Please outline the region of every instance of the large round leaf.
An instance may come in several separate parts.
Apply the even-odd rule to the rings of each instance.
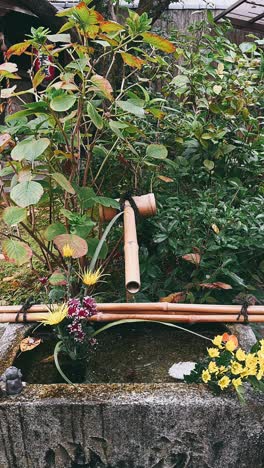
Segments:
[[[12,151],[11,154],[12,159],[18,161],[27,160],[32,162],[40,156],[47,149],[50,144],[50,140],[47,138],[43,138],[37,139],[30,137],[18,143]]]
[[[13,206],[5,208],[3,214],[3,219],[7,225],[12,226],[17,224],[26,219],[27,213],[26,209],[14,206]]]
[[[51,109],[52,109],[57,112],[64,112],[70,109],[74,104],[76,100],[76,97],[65,93],[65,94],[60,95],[53,98],[51,101],[50,105]]]
[[[49,241],[53,241],[54,238],[59,235],[67,233],[66,227],[61,223],[59,221],[58,223],[54,223],[49,225],[45,231],[44,234],[45,238]]]
[[[167,149],[164,145],[160,144],[149,144],[146,151],[146,155],[151,158],[158,159],[166,159],[168,154],[168,150]]]
[[[39,183],[32,181],[25,181],[27,182],[22,182],[18,184],[11,190],[10,195],[11,199],[19,206],[23,208],[32,205],[37,204],[44,192],[42,187]]]
[[[7,261],[17,264],[19,266],[29,261],[32,256],[32,251],[28,245],[22,242],[11,239],[7,240],[2,243],[3,253]]]
[[[73,253],[72,258],[78,258],[82,257],[87,254],[88,250],[88,246],[86,241],[80,237],[76,235],[72,234],[61,234],[63,235],[59,235],[54,238],[54,243],[60,252],[63,253],[63,246],[68,245],[73,249]]]

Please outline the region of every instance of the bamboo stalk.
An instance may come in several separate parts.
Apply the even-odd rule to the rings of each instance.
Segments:
[[[129,293],[134,294],[138,292],[140,288],[140,271],[139,264],[138,247],[136,227],[135,215],[134,211],[129,202],[125,202],[124,215],[124,244],[125,266],[125,280],[126,288]]]
[[[176,304],[162,303],[105,303],[97,304],[98,310],[100,312],[112,312],[118,314],[124,314],[131,312],[142,314],[143,313],[166,313],[170,314],[179,313],[191,313],[213,314],[217,313],[224,314],[238,314],[241,310],[241,305],[219,305],[197,304],[184,304],[178,303]],[[16,314],[20,311],[22,306],[18,305],[19,306],[0,306],[0,314],[7,313],[12,313]],[[264,306],[248,306],[248,314],[264,314]],[[30,313],[41,312],[48,312],[48,307],[44,304],[32,306],[29,310]]]
[[[242,315],[238,321],[237,319],[238,315],[224,314],[181,314],[181,313],[173,315],[161,314],[139,314],[135,313],[119,314],[98,313],[98,314],[88,319],[89,321],[94,322],[108,322],[120,320],[133,320],[137,319],[146,320],[150,320],[168,322],[193,323],[200,323],[225,322],[230,323],[228,322],[244,323],[244,318]],[[248,322],[264,322],[264,314],[262,315],[249,315]]]
[[[126,313],[122,314],[116,313],[105,313],[99,312],[99,313],[88,319],[88,321],[95,322],[109,322],[121,320],[150,320],[168,322],[191,323],[198,323],[227,322],[244,323],[244,317],[242,316],[237,321],[238,314],[207,314],[183,313],[185,314],[178,313],[173,315],[161,313],[147,313],[143,314],[133,313]],[[49,316],[48,312],[35,312],[33,313],[27,313],[27,322],[33,322],[40,321]],[[0,323],[15,323],[16,315],[13,313],[2,313],[0,316]],[[251,314],[248,318],[249,322],[264,322],[264,314]],[[18,318],[19,323],[23,322],[23,314],[20,314]]]

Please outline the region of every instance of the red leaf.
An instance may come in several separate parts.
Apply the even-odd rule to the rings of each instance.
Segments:
[[[123,60],[128,66],[133,67],[139,69],[141,69],[142,65],[146,62],[145,61],[128,53],[122,52],[121,51],[121,55]]]
[[[160,298],[160,302],[164,302],[175,303],[184,302],[186,297],[186,294],[183,292],[176,292],[178,293],[173,293],[165,297]]]
[[[232,286],[228,284],[221,282],[215,282],[211,283],[201,283],[198,285],[204,288],[211,289],[226,289],[224,290],[232,289]]]
[[[181,257],[183,258],[183,259],[192,263],[196,265],[199,265],[201,260],[201,258],[200,254],[196,253],[190,253],[192,254],[187,254]]]

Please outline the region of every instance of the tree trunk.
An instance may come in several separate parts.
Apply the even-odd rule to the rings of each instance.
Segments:
[[[159,19],[163,12],[166,11],[173,0],[139,0],[139,3],[137,11],[138,14],[141,15],[145,12],[147,13],[150,18],[152,18],[152,23],[155,23],[156,20]]]

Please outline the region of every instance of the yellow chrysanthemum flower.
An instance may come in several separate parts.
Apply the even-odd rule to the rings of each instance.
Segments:
[[[218,357],[220,353],[218,349],[216,348],[208,348],[207,351],[208,351],[208,355],[212,358]]]
[[[250,366],[252,367],[247,367],[241,372],[240,376],[243,378],[250,376],[256,376],[258,372],[256,366]]]
[[[239,363],[235,361],[232,361],[231,364],[231,370],[232,374],[236,375],[241,374],[242,371],[243,373],[243,366]]]
[[[211,361],[208,366],[208,369],[211,374],[214,373],[218,373],[219,369],[215,362],[213,361]]]
[[[102,273],[100,267],[99,269],[93,272],[88,269],[85,271],[81,277],[83,283],[87,286],[94,286],[99,280],[102,276]]]
[[[236,357],[238,361],[245,361],[246,355],[246,353],[240,348],[239,348],[236,353]]]
[[[256,366],[258,362],[258,358],[253,354],[249,353],[246,357],[245,362],[246,366],[249,367],[254,367]]]
[[[228,368],[223,365],[222,364],[219,368],[219,373],[221,374],[228,371]]]
[[[257,373],[256,377],[258,380],[262,380],[264,373],[263,369],[259,369],[258,373]]]
[[[262,368],[264,371],[264,358],[260,358],[259,357],[258,362],[261,370]]]
[[[206,383],[211,380],[211,376],[209,371],[208,370],[208,369],[204,370],[203,369],[202,375],[203,376],[201,376],[204,383]]]
[[[258,358],[260,359],[264,359],[264,349],[263,351],[262,349],[258,351],[257,354]]]
[[[66,304],[62,304],[62,305],[55,308],[54,310],[48,309],[49,311],[49,315],[46,317],[44,317],[40,320],[39,321],[45,325],[56,325],[63,321],[66,316],[67,316],[68,312],[68,307]]]
[[[225,346],[226,350],[232,352],[236,349],[236,343],[235,345],[234,341],[230,340],[228,341],[227,342]]]
[[[243,385],[242,384],[242,381],[240,377],[239,378],[233,379],[232,378],[232,383],[236,390],[239,386]]]
[[[264,339],[260,339],[262,340],[259,340],[259,345],[260,343],[261,347],[264,347]]]
[[[71,244],[65,244],[62,248],[62,253],[63,257],[67,258],[72,257],[74,253],[74,249],[69,245]]]
[[[230,378],[227,376],[222,377],[218,382],[219,387],[220,385],[221,390],[222,390],[228,387],[230,383]]]
[[[216,346],[220,348],[222,348],[222,335],[217,335],[212,341],[212,343]]]

